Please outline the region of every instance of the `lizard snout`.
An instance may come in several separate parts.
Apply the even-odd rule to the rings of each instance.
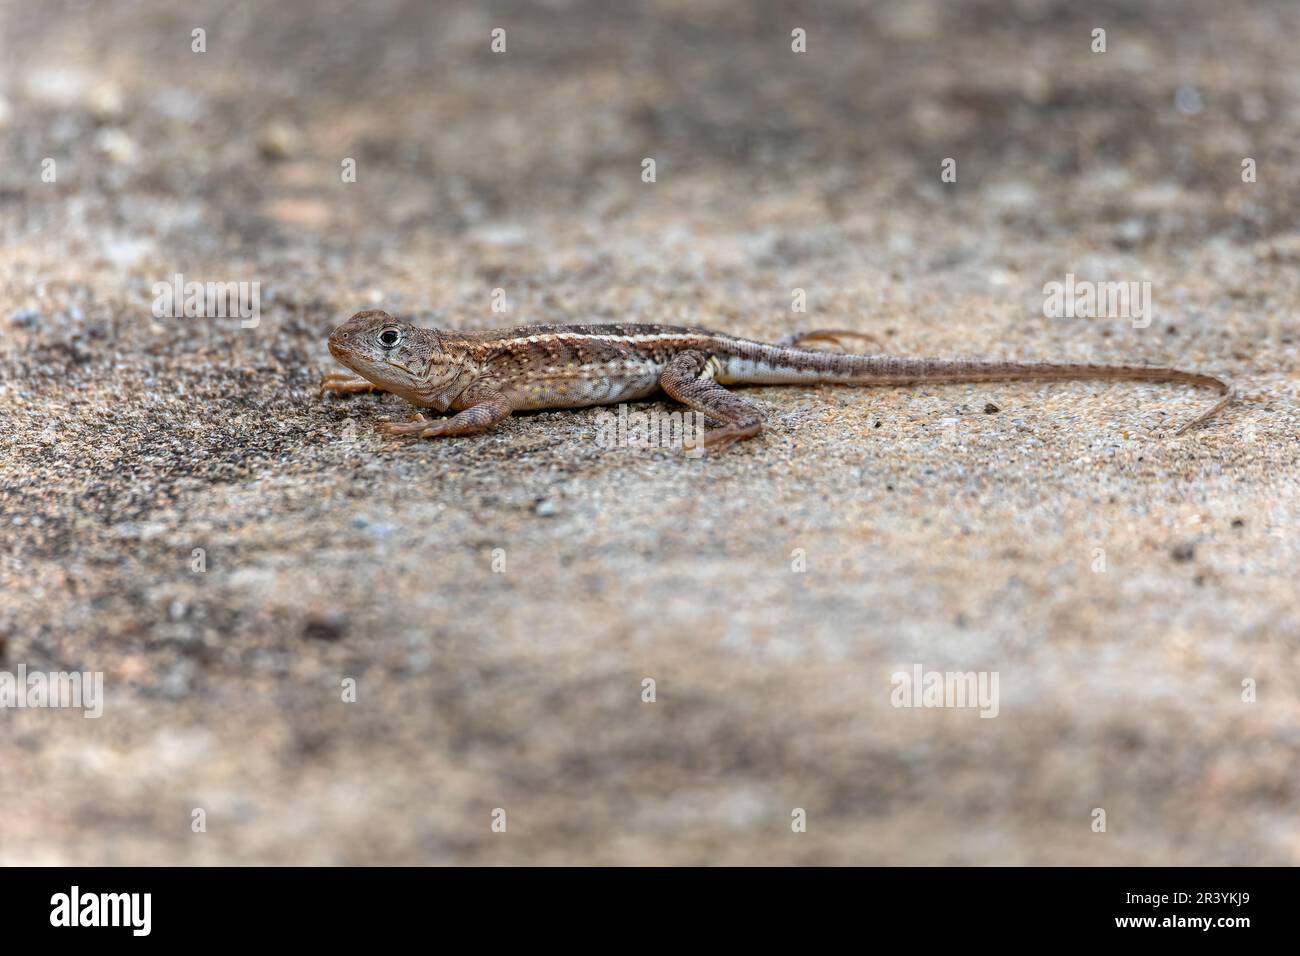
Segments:
[[[327,343],[329,351],[333,358],[345,366],[352,367],[352,359],[357,353],[360,342],[359,333],[345,325],[336,328],[330,333]]]
[[[338,359],[349,337],[349,333],[342,327],[338,327],[331,332],[328,339],[328,347],[331,355]]]

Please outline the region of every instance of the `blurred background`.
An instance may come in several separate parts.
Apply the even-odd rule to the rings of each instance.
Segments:
[[[1298,8],[1292,2],[709,2],[0,2],[0,669],[103,671],[108,701],[99,721],[60,711],[0,711],[0,861],[7,863],[1292,864],[1299,862],[1296,562],[1296,306],[1300,304]],[[637,321],[696,324],[769,340],[824,326],[871,333],[890,354],[1170,363],[1232,378],[1243,399],[1214,426],[1174,442],[1169,428],[1204,407],[1204,395],[1173,387],[1093,384],[755,390],[769,430],[720,459],[598,448],[592,412],[524,415],[479,438],[410,444],[374,434],[375,421],[410,414],[395,396],[319,399],[328,329],[367,306],[429,325],[475,328],[538,322]],[[891,673],[924,668],[1000,672],[1001,714],[891,708]],[[1096,281],[1151,281],[1156,320],[1044,318],[1043,286],[1071,274]],[[260,283],[261,321],[155,318],[154,283],[191,280]]]

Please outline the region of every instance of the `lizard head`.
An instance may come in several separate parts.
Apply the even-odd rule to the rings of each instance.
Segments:
[[[328,344],[334,358],[366,379],[418,405],[431,406],[442,404],[439,400],[460,374],[460,370],[447,358],[434,331],[420,328],[401,321],[381,310],[368,310],[357,313],[330,334]]]

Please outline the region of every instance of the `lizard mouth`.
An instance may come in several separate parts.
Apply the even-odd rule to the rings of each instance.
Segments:
[[[362,372],[361,366],[367,363],[353,350],[348,347],[349,343],[345,341],[340,341],[331,336],[327,344],[328,349],[333,358],[341,364],[357,372]]]

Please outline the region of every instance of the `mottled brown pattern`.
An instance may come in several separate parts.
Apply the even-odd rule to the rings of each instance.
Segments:
[[[1208,375],[1163,367],[938,359],[828,353],[746,340],[697,328],[651,325],[543,325],[474,332],[419,329],[378,310],[360,312],[330,335],[330,349],[335,358],[377,386],[404,396],[419,406],[458,413],[448,421],[431,423],[422,418],[405,426],[382,426],[387,433],[426,437],[475,434],[502,422],[512,411],[581,407],[642,399],[660,391],[723,424],[707,441],[721,447],[761,432],[761,417],[754,407],[727,392],[722,385],[811,384],[901,385],[922,382],[949,383],[1008,380],[1115,380],[1182,383],[1216,389],[1223,397],[1211,408],[1179,429],[1179,433],[1210,418],[1232,399],[1228,383]],[[333,375],[322,381],[322,391],[351,392],[363,387],[357,380]]]

